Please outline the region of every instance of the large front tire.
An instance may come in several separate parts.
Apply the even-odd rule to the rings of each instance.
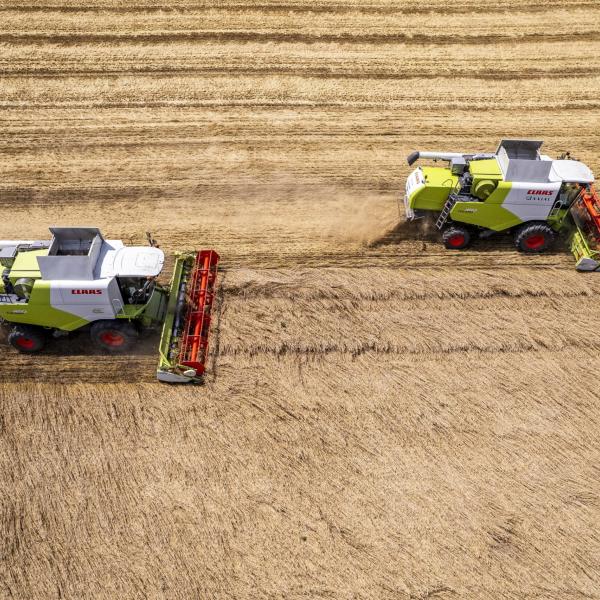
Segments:
[[[445,229],[442,235],[442,238],[444,245],[447,249],[460,250],[467,248],[469,246],[471,239],[471,235],[468,229],[465,227],[457,225],[452,225]]]
[[[8,336],[8,342],[21,353],[31,354],[42,350],[46,342],[46,336],[44,330],[38,327],[27,325],[15,325]]]
[[[115,353],[129,351],[136,343],[139,335],[137,330],[134,325],[127,321],[113,320],[101,320],[93,323],[90,330],[90,336],[93,343],[97,346],[106,351]]]
[[[519,251],[527,253],[538,253],[543,252],[551,248],[554,243],[556,237],[556,233],[547,223],[541,222],[536,222],[523,225],[516,231],[514,239],[515,246]]]

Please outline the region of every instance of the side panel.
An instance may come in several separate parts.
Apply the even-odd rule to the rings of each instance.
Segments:
[[[76,314],[71,313],[67,306],[61,310],[51,305],[51,295],[50,282],[39,280],[34,283],[32,292],[28,302],[18,302],[8,305],[0,305],[0,316],[10,322],[42,326],[60,329],[67,331],[75,330],[87,324],[88,320]]]
[[[115,280],[79,281],[51,281],[50,301],[52,307],[76,315],[89,322],[101,319],[113,319],[123,306],[121,295]]]
[[[490,229],[496,231],[500,231],[512,227],[521,223],[520,219],[511,212],[502,207],[502,203],[510,191],[510,183],[501,182],[498,187],[489,197],[485,202],[479,201],[457,202],[450,212],[450,216],[453,221],[460,222]]]
[[[412,210],[422,210],[441,211],[451,191],[458,182],[458,177],[453,175],[449,169],[437,167],[422,167],[422,174],[426,185],[417,187],[409,198],[409,205]]]
[[[453,221],[460,222],[486,228],[496,231],[501,231],[523,223],[518,217],[499,204],[490,204],[486,202],[474,202],[457,202],[451,211],[450,216]]]
[[[525,222],[535,220],[546,221],[557,198],[561,183],[530,183],[512,182],[511,190],[503,201],[502,206],[517,216],[521,221]]]
[[[487,228],[499,232],[529,221],[546,221],[556,201],[561,184],[557,183],[543,184],[535,184],[516,182],[500,182],[496,189],[485,202],[457,202],[450,214],[453,220]]]

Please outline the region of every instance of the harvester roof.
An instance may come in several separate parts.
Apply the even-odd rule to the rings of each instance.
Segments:
[[[124,247],[121,243],[120,247],[116,247],[117,242],[108,242],[106,245],[106,252],[99,263],[100,267],[99,274],[101,278],[114,276],[135,277],[150,277],[157,276],[161,272],[164,261],[164,254],[160,249],[153,247]]]
[[[43,249],[18,253],[12,270],[34,278],[40,277],[45,280],[91,281],[113,277],[155,277],[161,272],[164,262],[164,255],[161,249],[153,247],[125,247],[120,240],[105,240],[97,228],[63,227],[49,229],[54,237]],[[12,246],[13,251],[19,247],[19,241]]]

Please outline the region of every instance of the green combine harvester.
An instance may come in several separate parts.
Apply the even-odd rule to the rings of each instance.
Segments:
[[[555,160],[540,153],[542,141],[505,139],[500,143],[496,152],[487,154],[471,154],[440,152],[413,152],[407,159],[410,166],[420,159],[446,162],[445,166],[424,166],[416,168],[407,179],[404,202],[406,215],[410,221],[433,213],[445,246],[450,249],[465,249],[476,238],[485,238],[497,232],[510,232],[518,249],[523,252],[538,253],[551,248],[558,234],[565,233],[569,236],[571,249],[577,260],[577,269],[584,271],[600,270],[600,200],[593,186],[594,175],[585,164],[570,158],[568,153]]]
[[[157,278],[163,269],[164,255],[149,235],[149,247],[125,247],[121,241],[104,239],[97,228],[50,228],[53,238],[49,241],[0,241],[0,319],[12,326],[7,340],[13,347],[26,354],[41,351],[49,337],[59,337],[86,327],[93,344],[109,352],[125,352],[133,347],[142,329],[162,327],[157,374],[159,380],[172,383],[201,381],[205,366],[216,275],[219,255],[211,250],[177,255],[170,286],[158,284]]]

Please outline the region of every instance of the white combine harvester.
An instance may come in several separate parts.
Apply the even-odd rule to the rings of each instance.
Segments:
[[[92,343],[110,352],[125,352],[134,345],[142,328],[163,326],[159,352],[158,379],[167,382],[199,381],[204,372],[217,268],[219,257],[212,249],[177,256],[170,286],[160,285],[156,280],[163,268],[164,255],[149,236],[150,247],[127,247],[119,240],[105,240],[97,228],[64,228],[51,228],[52,239],[48,241],[0,241],[0,264],[2,268],[0,287],[0,319],[12,325],[8,342],[20,352],[31,353],[42,350],[49,335],[58,337],[83,328],[88,328]]]

